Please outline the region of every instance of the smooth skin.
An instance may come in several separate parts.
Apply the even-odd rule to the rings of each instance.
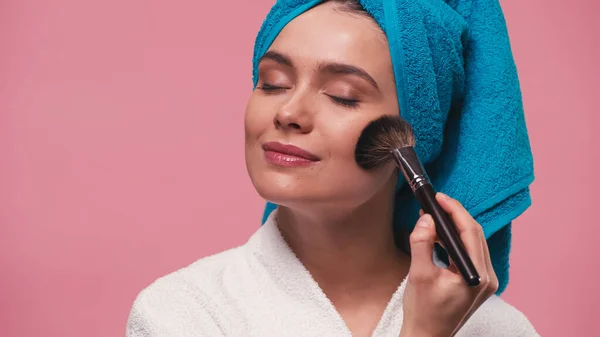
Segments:
[[[253,185],[262,197],[279,205],[278,224],[284,238],[333,304],[354,336],[371,336],[392,296],[404,278],[408,277],[404,300],[404,320],[400,337],[452,336],[482,303],[494,293],[498,286],[481,227],[457,201],[438,196],[439,202],[455,220],[467,250],[482,278],[479,288],[468,288],[454,266],[444,269],[433,265],[432,246],[437,240],[430,215],[423,215],[411,236],[412,259],[396,248],[391,225],[397,172],[392,164],[373,172],[364,171],[356,163],[354,157],[355,146],[362,129],[371,121],[383,115],[398,115],[399,109],[390,56],[386,38],[375,22],[366,16],[340,11],[335,3],[324,3],[295,18],[282,30],[259,65],[259,81],[248,102],[245,117],[245,149],[247,169]],[[263,145],[269,141],[297,146],[317,156],[319,160],[311,165],[300,167],[282,167],[266,160]]]

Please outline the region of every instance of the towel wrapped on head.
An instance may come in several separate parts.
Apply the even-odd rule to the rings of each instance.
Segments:
[[[470,214],[481,224],[488,242],[492,264],[499,280],[498,295],[504,291],[508,283],[509,258],[512,221],[531,205],[529,186],[534,180],[532,155],[524,115],[520,87],[503,12],[497,0],[358,0],[364,9],[373,17],[386,35],[392,60],[401,116],[413,126],[416,139],[416,150],[436,189],[460,201]],[[271,9],[256,38],[253,62],[253,78],[255,87],[258,79],[258,62],[285,25],[302,13],[323,2],[318,0],[279,0]],[[418,217],[419,206],[400,174],[394,216],[394,226],[397,231],[411,231]],[[263,218],[263,223],[276,205],[267,202]]]

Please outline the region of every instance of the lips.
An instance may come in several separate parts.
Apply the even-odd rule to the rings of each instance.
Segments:
[[[262,145],[265,152],[265,156],[268,161],[279,166],[289,167],[306,166],[318,162],[321,158],[301,148],[291,145],[287,145],[276,142],[269,142]]]

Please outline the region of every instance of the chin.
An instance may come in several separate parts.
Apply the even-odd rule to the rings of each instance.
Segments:
[[[295,169],[281,169],[272,168],[260,161],[247,160],[247,166],[248,174],[257,193],[265,200],[278,205],[291,208],[331,208],[348,208],[359,207],[373,197],[389,183],[393,183],[390,179],[394,170],[384,171],[375,175],[359,171],[355,172],[343,168],[320,170],[313,170],[309,168]]]
[[[258,177],[254,177],[252,180],[257,193],[265,200],[278,205],[293,209],[332,209],[347,208],[351,209],[359,206],[371,197],[374,191],[370,188],[365,191],[350,184],[343,184],[346,186],[340,186],[334,182],[330,184],[323,181],[313,181],[310,183],[303,182],[296,177],[279,173],[267,172],[261,172]]]
[[[279,172],[267,172],[263,171],[257,174],[250,174],[251,180],[257,193],[264,199],[268,201],[279,205],[288,206],[291,204],[295,204],[300,201],[306,202],[314,197],[306,184],[301,184],[295,177]]]

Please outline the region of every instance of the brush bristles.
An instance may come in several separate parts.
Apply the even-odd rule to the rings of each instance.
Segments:
[[[363,131],[357,143],[355,154],[356,162],[363,168],[369,170],[383,166],[393,160],[392,150],[416,145],[412,128],[409,123],[398,116],[384,116],[371,122]]]

